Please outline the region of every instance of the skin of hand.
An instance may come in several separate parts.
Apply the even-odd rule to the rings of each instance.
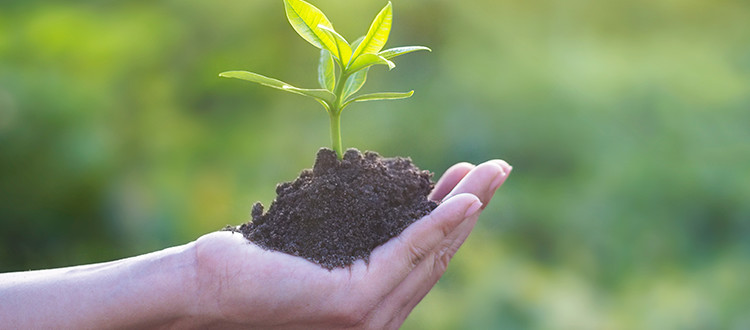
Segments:
[[[240,233],[216,232],[205,235],[191,243],[135,257],[104,263],[47,270],[0,274],[0,329],[34,328],[83,329],[114,328],[192,328],[335,329],[340,328],[397,329],[416,305],[429,291],[446,270],[448,263],[472,230],[480,213],[509,175],[511,168],[505,161],[493,160],[476,166],[461,162],[449,168],[436,185],[430,198],[443,201],[433,212],[411,225],[398,236],[374,250],[368,264],[360,260],[350,267],[327,270],[302,258],[264,250],[248,242]]]

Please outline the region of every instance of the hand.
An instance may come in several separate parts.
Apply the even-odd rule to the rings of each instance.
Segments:
[[[200,325],[275,328],[398,328],[418,302],[426,295],[445,271],[451,259],[473,228],[481,211],[488,203],[510,173],[511,167],[503,161],[493,160],[477,166],[462,162],[448,169],[436,185],[430,198],[443,201],[433,212],[411,225],[400,235],[374,250],[368,265],[360,260],[348,268],[339,268],[329,271],[304,259],[277,252],[266,251],[248,242],[240,233],[218,232],[205,235],[195,242],[196,260],[196,297],[191,306],[189,323]]]

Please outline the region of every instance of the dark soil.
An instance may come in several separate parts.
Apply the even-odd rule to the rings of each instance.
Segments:
[[[340,161],[332,150],[323,148],[319,151],[313,169],[304,169],[296,180],[279,184],[276,189],[277,197],[264,215],[262,203],[256,203],[252,210],[252,221],[233,229],[242,232],[247,239],[266,249],[278,251],[305,258],[329,269],[348,266],[358,259],[368,260],[373,249],[401,233],[407,226],[432,211],[438,205],[426,198],[434,185],[431,172],[419,170],[407,157],[384,158],[373,152],[360,153],[357,149],[349,149]]]

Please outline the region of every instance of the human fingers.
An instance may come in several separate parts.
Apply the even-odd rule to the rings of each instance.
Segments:
[[[398,263],[399,277],[394,281],[395,285],[385,297],[379,308],[370,315],[373,324],[387,324],[392,322],[396,325],[400,324],[408,313],[429,291],[444,272],[450,259],[472,229],[480,212],[480,203],[477,197],[470,194],[461,194],[443,203],[432,213],[411,226],[400,235],[395,248],[388,254],[379,255],[385,259]],[[394,269],[389,270],[393,275]],[[404,311],[407,306],[409,311]],[[405,270],[409,272],[404,275]]]
[[[436,284],[446,271],[450,262],[469,235],[475,226],[481,212],[477,212],[475,215],[467,219],[456,227],[451,237],[446,238],[439,248],[434,251],[434,255],[429,256],[422,261],[391,295],[388,299],[392,299],[393,303],[389,305],[396,307],[394,315],[394,322],[401,324],[416,306],[430,291]]]
[[[425,258],[467,218],[478,212],[481,208],[482,204],[476,196],[469,194],[460,194],[441,204],[429,214],[408,227],[401,234],[382,246],[375,249],[370,259],[370,275],[378,279],[382,286],[380,289],[390,292]]]
[[[456,195],[463,193],[470,193],[475,195],[480,198],[484,206],[488,204],[497,189],[504,183],[513,167],[501,160],[492,160],[481,164],[473,169],[458,183],[448,195],[443,198],[444,201]]]
[[[389,302],[382,305],[394,308],[393,313],[386,312],[385,316],[393,314],[393,322],[398,325],[405,319],[414,307],[418,304],[437,282],[447,269],[449,262],[464,242],[474,227],[481,212],[476,212],[474,216],[468,218],[458,225],[451,234],[446,237],[432,253],[422,261],[386,299]],[[488,203],[496,189],[504,182],[511,168],[505,161],[494,160],[486,163],[495,163],[503,169],[492,181],[489,185],[489,189],[484,197]],[[488,164],[484,165],[465,179],[469,181],[463,188],[459,187],[451,193],[463,193],[460,189],[467,189],[472,185],[471,181],[478,182],[487,181],[486,178],[492,175],[492,165]]]
[[[431,200],[438,201],[443,199],[456,185],[459,182],[476,166],[466,162],[462,162],[454,165],[447,169],[438,181],[433,190],[428,197]]]

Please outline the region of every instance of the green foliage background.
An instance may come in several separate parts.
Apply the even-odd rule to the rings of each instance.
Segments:
[[[439,175],[454,162],[504,158],[515,170],[444,277],[406,322],[405,329],[509,328],[550,329],[704,329],[749,328],[750,211],[750,2],[738,0],[493,1],[395,0],[394,26],[388,46],[421,44],[435,51],[398,57],[394,71],[374,67],[364,91],[416,89],[409,100],[358,104],[346,110],[342,118],[344,146],[377,151],[386,156],[405,155]],[[253,201],[271,202],[276,182],[292,180],[302,168],[310,167],[317,148],[329,145],[327,117],[314,101],[246,83],[216,77],[223,70],[244,69],[266,74],[303,87],[314,87],[318,51],[299,38],[286,21],[281,1],[99,1],[63,3],[25,0],[0,2],[0,271],[26,270],[111,260],[187,242],[209,231],[246,221]],[[314,1],[349,40],[363,34],[384,1]]]

